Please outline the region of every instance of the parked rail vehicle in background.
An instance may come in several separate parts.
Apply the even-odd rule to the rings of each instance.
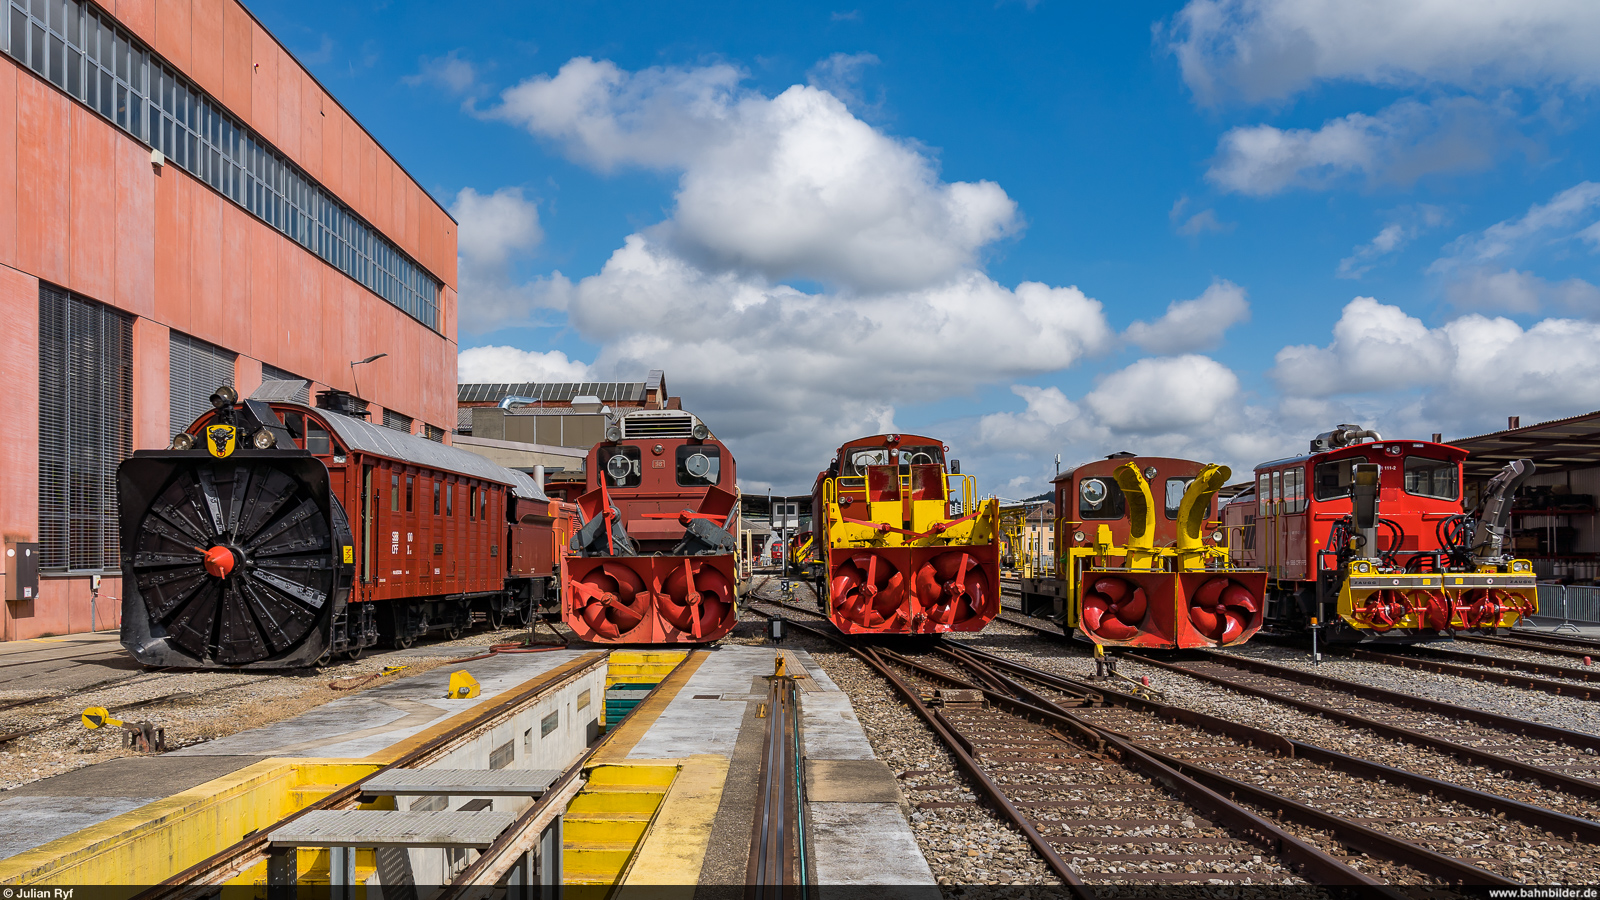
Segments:
[[[813,554],[824,566],[824,580],[817,582],[817,594],[834,624],[846,634],[925,634],[980,630],[999,613],[999,500],[978,500],[974,478],[960,474],[957,461],[946,467],[945,448],[937,439],[907,434],[882,434],[846,442],[815,482],[813,494]]]
[[[1530,562],[1507,554],[1505,540],[1514,490],[1535,470],[1530,460],[1514,461],[1486,485],[1473,511],[1464,511],[1462,468],[1466,450],[1427,441],[1385,440],[1376,432],[1343,424],[1312,439],[1309,454],[1257,465],[1253,487],[1235,497],[1222,511],[1227,529],[1240,535],[1231,550],[1238,565],[1262,566],[1268,573],[1267,619],[1300,629],[1321,623],[1329,640],[1421,640],[1461,630],[1487,630],[1508,627],[1537,611],[1536,579]]]
[[[366,404],[340,391],[320,392],[315,405],[239,398],[226,386],[211,397],[214,408],[174,438],[170,449],[137,452],[119,467],[117,479],[124,586],[121,642],[138,661],[149,666],[281,668],[319,664],[340,653],[353,658],[380,641],[403,648],[427,633],[456,636],[479,615],[493,625],[530,622],[541,599],[555,593],[565,516],[532,479],[478,455],[363,421]]]
[[[577,499],[580,519],[564,567],[563,619],[581,640],[602,643],[651,644],[709,643],[723,637],[737,624],[738,574],[738,499],[734,458],[698,417],[680,410],[630,410],[608,426],[605,440],[593,446],[586,460],[587,491]]]
[[[1235,565],[1229,558],[1226,536],[1216,515],[1216,494],[1232,474],[1228,467],[1181,459],[1120,453],[1073,469],[1056,477],[1055,576],[1020,579],[1024,611],[1058,620],[1067,634],[1102,645],[1165,649],[1230,646],[1245,643],[1263,624],[1266,572]]]

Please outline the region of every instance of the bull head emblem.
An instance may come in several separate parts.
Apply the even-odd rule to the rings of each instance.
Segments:
[[[235,448],[237,433],[236,427],[229,425],[210,425],[206,430],[207,448],[211,455],[218,458],[224,458],[231,455]]]

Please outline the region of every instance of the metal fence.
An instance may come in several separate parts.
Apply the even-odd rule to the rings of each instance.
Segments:
[[[1600,624],[1600,587],[1551,584],[1538,584],[1539,613],[1535,618],[1538,624],[1564,621]]]

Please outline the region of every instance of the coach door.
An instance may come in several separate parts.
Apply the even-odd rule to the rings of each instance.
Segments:
[[[373,583],[374,511],[374,482],[373,465],[363,465],[363,485],[361,521],[363,554],[362,559],[362,583],[367,584]]]

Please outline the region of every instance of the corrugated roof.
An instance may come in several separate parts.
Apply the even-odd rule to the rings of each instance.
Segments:
[[[544,402],[570,403],[574,397],[588,395],[596,396],[604,403],[645,401],[645,382],[606,382],[564,383],[551,382],[547,383],[458,383],[458,403],[496,403],[508,396],[534,397]]]
[[[1470,452],[1465,464],[1465,474],[1469,477],[1492,477],[1508,462],[1525,458],[1533,460],[1541,472],[1559,471],[1581,468],[1600,467],[1600,411],[1446,442]]]
[[[541,486],[526,474],[501,466],[478,454],[347,416],[326,409],[303,407],[325,420],[348,449],[388,457],[421,466],[508,485],[516,496],[523,499],[548,500]]]

